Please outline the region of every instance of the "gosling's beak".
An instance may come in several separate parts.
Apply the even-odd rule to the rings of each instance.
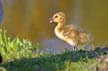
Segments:
[[[52,23],[53,22],[53,18],[49,18],[49,23]]]

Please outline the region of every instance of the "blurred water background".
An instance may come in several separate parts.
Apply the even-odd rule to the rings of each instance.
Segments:
[[[32,41],[33,43],[37,43],[37,42],[44,48],[59,48],[60,50],[65,47],[69,47],[70,49],[70,46],[64,42],[58,39],[54,34],[54,27],[57,26],[53,24],[49,24],[48,20],[52,15],[54,13],[58,11],[64,11],[62,12],[66,13],[67,19],[67,23],[65,24],[75,24],[80,26],[89,32],[93,34],[94,38],[94,40],[93,44],[98,45],[108,45],[108,0],[0,0],[0,27],[8,30],[10,36],[13,37],[18,36],[21,38],[26,38]]]

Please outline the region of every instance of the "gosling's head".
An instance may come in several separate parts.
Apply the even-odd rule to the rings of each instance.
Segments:
[[[56,13],[49,19],[49,23],[55,22],[56,23],[65,23],[65,14],[62,12],[58,12]]]

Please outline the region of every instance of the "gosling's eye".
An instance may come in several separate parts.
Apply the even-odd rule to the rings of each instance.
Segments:
[[[56,19],[58,16],[55,16]]]

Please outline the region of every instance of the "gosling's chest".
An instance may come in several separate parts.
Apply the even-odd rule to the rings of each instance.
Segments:
[[[73,39],[67,37],[69,36],[64,36],[62,31],[60,32],[57,30],[55,30],[55,35],[62,40],[66,41],[68,43],[73,46],[77,44],[73,41]]]

